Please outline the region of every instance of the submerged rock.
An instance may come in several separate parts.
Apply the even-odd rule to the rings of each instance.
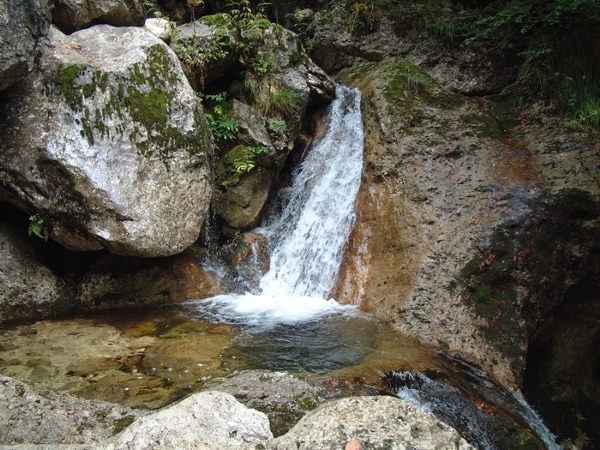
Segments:
[[[104,248],[116,254],[152,257],[177,254],[193,243],[199,234],[211,198],[210,132],[202,113],[202,107],[186,80],[175,56],[165,44],[151,33],[140,28],[117,28],[101,25],[66,36],[52,27],[40,63],[40,71],[1,98],[0,115],[5,125],[0,132],[0,197],[30,212],[38,212],[48,228],[51,238],[73,250],[90,250]]]
[[[52,19],[54,24],[63,32],[68,34],[91,25],[106,24],[116,26],[140,26],[144,24],[145,19],[144,8],[141,1],[137,0],[57,0],[54,4],[52,12]]]
[[[330,450],[346,448],[361,448],[379,450],[394,448],[416,448],[423,450],[444,448],[466,450],[475,449],[460,436],[456,430],[420,408],[402,400],[386,396],[346,398],[327,402],[301,419],[287,434],[274,440],[271,448],[275,450],[305,450],[313,449]]]

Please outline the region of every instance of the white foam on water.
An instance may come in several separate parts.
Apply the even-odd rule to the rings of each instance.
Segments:
[[[327,300],[311,297],[278,296],[245,294],[241,295],[230,294],[213,297],[202,301],[202,306],[216,321],[227,323],[238,323],[259,326],[263,328],[268,328],[280,323],[291,324],[310,321],[321,316],[334,314],[338,315],[355,314],[356,308],[352,305],[340,305],[334,299]]]

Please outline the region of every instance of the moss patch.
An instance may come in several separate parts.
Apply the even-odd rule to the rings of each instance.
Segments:
[[[178,79],[176,73],[170,70],[169,59],[165,49],[161,45],[157,44],[148,48],[146,60],[142,63],[133,64],[126,76],[111,74],[83,66],[71,65],[60,69],[55,81],[46,81],[47,91],[59,93],[72,110],[82,115],[76,121],[81,127],[80,134],[87,139],[89,146],[94,145],[96,136],[111,138],[111,133],[123,134],[127,125],[125,110],[134,122],[133,129],[129,136],[142,156],[158,154],[163,162],[167,163],[174,152],[182,149],[193,155],[204,151],[208,138],[208,131],[203,126],[204,120],[198,106],[194,111],[194,118],[197,125],[196,129],[188,135],[184,135],[168,123],[172,107],[172,88]],[[93,97],[100,91],[108,95],[103,104],[91,111],[85,99]],[[108,118],[117,119],[117,125],[108,126],[106,122]]]

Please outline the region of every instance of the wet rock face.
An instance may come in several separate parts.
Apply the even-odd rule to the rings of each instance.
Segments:
[[[24,77],[32,67],[36,46],[37,39],[45,34],[50,24],[50,10],[47,0],[12,0],[0,2],[0,92]]]
[[[198,236],[210,201],[212,176],[208,161],[211,150],[209,131],[199,102],[184,76],[176,57],[165,44],[149,32],[139,28],[118,28],[102,25],[66,36],[53,27],[45,44],[39,72],[2,97],[0,115],[5,125],[0,132],[0,196],[28,211],[39,213],[48,227],[51,238],[73,250],[91,250],[103,248],[117,254],[156,257],[178,253],[193,243]]]
[[[571,240],[568,253],[558,248],[559,236],[582,235],[568,232],[569,225],[576,230],[597,230],[588,206],[597,202],[599,173],[595,165],[595,136],[568,131],[550,119],[534,128],[523,119],[516,121],[496,100],[467,99],[442,89],[434,80],[399,58],[375,64],[367,64],[348,72],[348,78],[362,88],[366,127],[366,171],[358,206],[358,223],[351,238],[348,263],[344,269],[336,298],[358,304],[390,322],[396,330],[452,353],[458,353],[479,364],[505,384],[521,384],[528,347],[548,325],[539,323],[540,317],[547,321],[560,301],[549,301],[544,292],[557,291],[557,285],[547,280],[558,280],[563,293],[569,286],[556,268],[544,274],[537,270],[552,260],[552,267],[563,267],[568,260],[571,268],[561,273],[571,280],[593,253],[594,245]],[[571,223],[547,239],[552,227],[542,216],[552,217],[546,202],[571,203],[583,195],[589,205],[562,214],[562,222]],[[548,249],[540,252],[533,249],[545,240]],[[568,222],[568,217],[578,217],[585,222]],[[574,196],[568,193],[574,188],[584,192]],[[533,314],[539,306],[545,313]],[[410,79],[421,79],[411,86]],[[534,260],[535,271],[528,264]]]
[[[598,350],[600,343],[600,303],[598,299],[598,287],[600,283],[600,203],[587,192],[573,189],[545,201],[537,210],[534,218],[521,236],[521,264],[526,268],[522,282],[531,288],[526,299],[524,313],[533,336],[528,352],[525,375],[524,392],[542,413],[555,432],[568,437],[582,448],[592,448],[595,443],[600,442],[600,435],[595,424],[600,416],[600,404],[598,400],[600,391],[600,357]]]
[[[63,32],[69,34],[73,32],[92,25],[105,24],[116,26],[140,26],[144,24],[145,18],[145,12],[141,2],[137,0],[59,0],[55,2],[52,12],[52,22]]]
[[[358,222],[351,239],[336,298],[349,303],[355,303],[390,322],[397,331],[477,363],[505,385],[523,387],[523,376],[532,393],[549,412],[570,408],[571,426],[580,413],[580,431],[597,416],[598,366],[597,288],[598,284],[599,188],[600,173],[597,163],[597,134],[569,131],[557,120],[543,116],[534,123],[512,114],[499,98],[468,99],[449,93],[415,67],[399,59],[362,65],[347,72],[347,78],[362,88],[366,127],[366,171],[358,202]],[[542,400],[545,388],[551,399]],[[411,87],[409,79],[421,79]],[[572,429],[562,436],[574,436]]]
[[[272,448],[277,450],[292,449],[314,449],[361,448],[384,449],[404,444],[408,448],[431,449],[442,448],[468,450],[473,448],[455,430],[432,415],[415,406],[396,398],[381,396],[348,398],[327,402],[301,419],[286,435],[275,439]]]

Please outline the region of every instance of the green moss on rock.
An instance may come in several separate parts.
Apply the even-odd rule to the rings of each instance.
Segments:
[[[208,131],[202,127],[204,120],[198,108],[194,110],[194,118],[199,127],[188,135],[184,135],[176,128],[168,124],[171,111],[171,90],[177,79],[177,74],[169,68],[170,61],[166,49],[157,44],[147,48],[147,56],[144,62],[134,64],[125,77],[97,70],[92,72],[88,83],[81,82],[92,69],[75,65],[71,65],[60,69],[55,81],[46,83],[52,93],[52,85],[58,86],[58,91],[72,110],[81,113],[81,118],[76,121],[81,126],[80,133],[82,137],[86,138],[90,146],[95,144],[95,136],[110,137],[111,131],[123,134],[125,130],[125,125],[108,126],[105,121],[117,117],[121,122],[125,120],[124,109],[136,124],[129,136],[141,155],[149,157],[157,153],[165,163],[172,157],[172,153],[179,150],[184,150],[191,154],[197,154],[205,151]],[[109,91],[108,100],[104,102],[104,106],[96,108],[92,114],[83,101],[87,98],[92,98],[99,91],[105,93]],[[146,130],[143,134],[141,127]]]

